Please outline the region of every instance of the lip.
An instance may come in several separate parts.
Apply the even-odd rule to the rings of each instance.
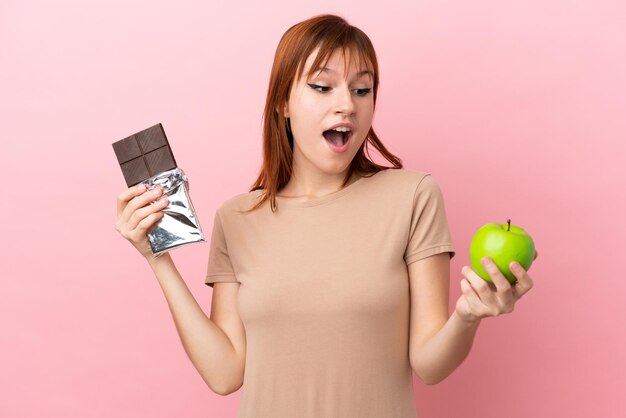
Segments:
[[[333,129],[339,127],[348,127],[352,133],[354,130],[354,126],[352,123],[346,122],[341,122],[343,123],[338,123],[326,129],[327,130]]]
[[[350,131],[347,142],[339,147],[336,146],[329,142],[325,140],[329,147],[332,151],[338,153],[342,153],[348,150],[350,146],[352,137],[354,136],[354,124],[347,122],[342,122],[335,124],[325,130],[330,130],[339,127],[349,127]]]

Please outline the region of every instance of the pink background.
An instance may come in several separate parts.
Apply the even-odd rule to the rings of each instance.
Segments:
[[[161,121],[172,143],[176,158],[190,179],[190,193],[207,236],[215,210],[226,198],[248,190],[260,166],[262,113],[273,56],[280,37],[293,24],[319,13],[337,13],[370,35],[379,57],[381,83],[374,125],[382,140],[410,169],[432,172],[443,190],[457,255],[452,262],[450,311],[460,294],[461,267],[469,263],[468,246],[474,231],[484,223],[511,220],[533,235],[540,255],[530,272],[536,285],[511,314],[483,320],[469,356],[453,375],[437,386],[426,386],[414,377],[417,410],[421,418],[452,417],[625,417],[624,303],[624,188],[626,177],[626,8],[622,1],[493,0],[396,2],[316,1],[307,6],[277,2],[231,2],[73,1],[3,1],[0,5],[0,107],[3,179],[0,371],[0,417],[235,417],[242,391],[223,398],[209,390],[185,354],[160,287],[146,263],[115,230],[116,196],[126,187],[110,143]],[[203,284],[208,254],[207,242],[172,251],[175,263],[204,310],[210,312],[211,290]]]

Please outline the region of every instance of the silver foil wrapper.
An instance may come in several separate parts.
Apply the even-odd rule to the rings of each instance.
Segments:
[[[140,183],[146,184],[150,190],[158,186],[162,187],[164,196],[168,197],[169,203],[163,211],[164,215],[147,235],[154,258],[169,250],[196,242],[206,242],[188,192],[189,187],[187,178],[181,168],[176,168],[158,174]]]

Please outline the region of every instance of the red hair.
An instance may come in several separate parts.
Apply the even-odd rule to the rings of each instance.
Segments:
[[[324,67],[334,50],[342,49],[345,63],[345,52],[348,48],[351,57],[358,56],[359,68],[364,67],[373,72],[373,99],[375,108],[379,79],[378,64],[373,46],[366,34],[339,16],[324,13],[294,25],[285,32],[278,44],[271,73],[263,120],[263,163],[258,177],[249,191],[264,190],[256,204],[244,213],[250,212],[262,206],[265,201],[270,200],[272,213],[277,209],[276,193],[289,182],[292,174],[293,138],[282,111],[288,99],[293,80],[299,80],[304,70],[304,62],[316,48],[320,48],[316,58],[307,77],[324,61]],[[363,176],[392,168],[402,168],[402,161],[387,150],[371,127],[367,136],[351,163],[341,188],[348,183],[353,173]],[[376,164],[365,155],[369,142],[385,159],[392,163],[393,167],[387,167]]]

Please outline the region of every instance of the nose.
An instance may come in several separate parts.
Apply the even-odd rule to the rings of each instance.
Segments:
[[[349,115],[353,114],[355,109],[354,100],[352,96],[351,92],[349,88],[343,88],[339,90],[339,94],[337,94],[337,105],[336,103],[337,112]]]

